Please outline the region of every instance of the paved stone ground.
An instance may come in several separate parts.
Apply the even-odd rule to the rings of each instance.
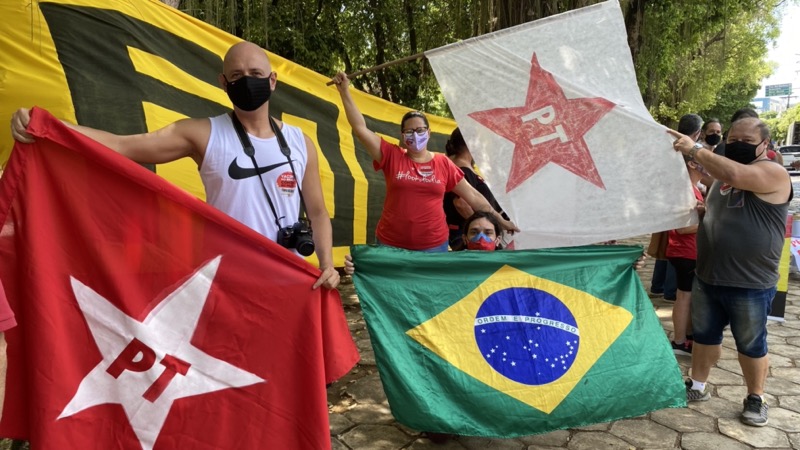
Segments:
[[[786,322],[769,322],[770,372],[766,387],[766,398],[770,406],[768,427],[758,428],[745,426],[738,420],[746,390],[732,338],[727,332],[723,345],[722,357],[710,376],[712,398],[709,402],[693,403],[687,408],[656,411],[641,417],[514,439],[495,439],[468,437],[457,437],[436,445],[422,433],[397,423],[393,417],[381,385],[370,341],[352,283],[343,284],[340,290],[351,331],[361,353],[361,362],[346,376],[329,387],[328,392],[332,446],[334,450],[456,449],[541,450],[565,448],[575,450],[687,449],[692,450],[800,449],[800,277],[793,274],[790,279],[786,310]],[[652,298],[653,306],[667,334],[672,331],[671,314],[672,303]],[[646,267],[638,271],[645,287],[649,288],[654,260],[648,260]],[[683,373],[687,374],[691,358],[679,356],[678,361]],[[647,245],[648,235],[620,243]]]

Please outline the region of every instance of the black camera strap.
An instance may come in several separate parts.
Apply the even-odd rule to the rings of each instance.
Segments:
[[[300,185],[300,179],[297,177],[291,156],[291,151],[283,135],[281,130],[277,125],[273,118],[270,115],[269,119],[271,127],[278,140],[281,151],[287,158],[295,180],[300,198],[300,208],[298,218],[301,219],[305,215],[310,227],[311,225],[311,221],[306,212],[304,199]]]
[[[235,113],[236,112],[231,112],[232,121],[236,132],[242,144],[244,152],[251,160],[255,170],[260,180],[262,188],[274,217],[277,228],[281,230],[281,225],[280,225],[276,210],[269,194],[266,188],[261,172],[258,171],[258,165],[254,156],[254,148],[250,140],[241,123]]]

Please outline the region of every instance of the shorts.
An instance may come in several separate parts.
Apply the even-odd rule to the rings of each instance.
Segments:
[[[767,318],[776,289],[775,287],[764,289],[753,289],[711,285],[695,278],[692,294],[692,329],[694,342],[704,345],[721,345],[723,329],[730,324],[738,352],[750,358],[761,358],[767,354]]]
[[[691,292],[693,281],[695,276],[696,260],[685,258],[668,258],[669,262],[673,265],[676,275],[676,281],[677,289],[686,292]]]

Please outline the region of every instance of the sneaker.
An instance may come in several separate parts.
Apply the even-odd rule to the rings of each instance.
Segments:
[[[693,384],[691,379],[687,379],[685,383],[686,389],[687,402],[708,401],[711,396],[709,391],[707,388],[703,391],[692,389],[692,384]]]
[[[684,343],[678,344],[674,341],[671,341],[672,348],[674,355],[687,356],[691,356],[692,352],[692,346],[691,341],[686,340]]]
[[[676,300],[676,296],[673,294],[674,295],[670,296],[665,295],[663,298],[664,301],[674,303]]]
[[[743,411],[740,417],[741,422],[747,425],[760,427],[768,424],[768,404],[762,400],[760,396],[752,394],[750,394],[743,400]]]

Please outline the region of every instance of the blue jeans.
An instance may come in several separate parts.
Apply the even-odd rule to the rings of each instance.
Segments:
[[[677,284],[674,266],[666,260],[656,260],[652,276],[650,292],[656,294],[663,293],[665,298],[670,298],[674,299],[676,296]]]
[[[695,277],[692,293],[692,325],[694,340],[697,344],[710,345],[718,345],[722,342],[724,326],[730,324],[738,352],[751,358],[761,358],[767,354],[767,334],[766,323],[772,300],[776,291],[776,287],[764,289],[753,289],[711,285],[705,283]]]

